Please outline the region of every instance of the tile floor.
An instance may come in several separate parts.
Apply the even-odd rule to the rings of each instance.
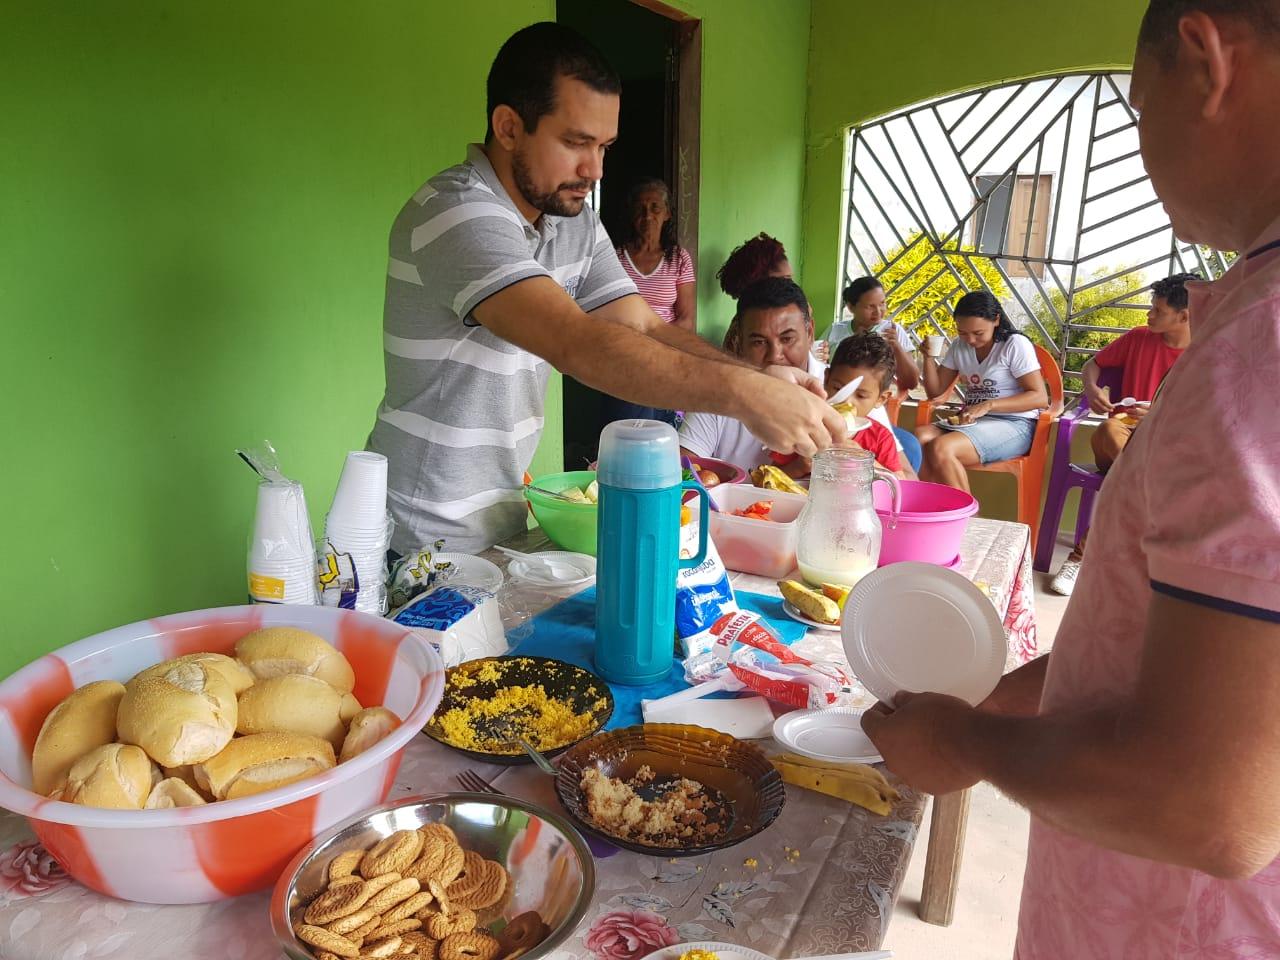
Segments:
[[[925,847],[927,843],[929,812],[925,814],[925,827],[919,839],[886,939],[886,947],[893,950],[897,960],[1009,960],[1012,956],[1027,843],[1028,814],[985,783],[974,789],[954,921],[948,928],[921,922],[917,912],[922,884]],[[1036,574],[1036,608],[1040,649],[1050,649],[1068,600],[1047,591],[1050,574]],[[1069,548],[1062,544],[1055,557],[1054,572]]]

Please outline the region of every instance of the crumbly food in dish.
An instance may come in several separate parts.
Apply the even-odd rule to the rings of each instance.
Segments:
[[[719,954],[713,951],[694,949],[685,952],[680,955],[679,960],[719,960]]]
[[[636,840],[654,846],[675,848],[700,845],[714,840],[722,834],[723,824],[714,813],[714,802],[703,784],[695,780],[680,778],[654,791],[653,799],[643,798],[638,791],[656,780],[655,772],[647,765],[641,767],[628,781],[608,776],[595,767],[585,770],[580,784],[586,798],[589,817],[603,831],[619,838]]]

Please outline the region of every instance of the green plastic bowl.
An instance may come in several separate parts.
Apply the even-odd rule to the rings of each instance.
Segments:
[[[547,535],[561,549],[595,556],[597,549],[597,508],[595,504],[565,502],[526,488],[525,495],[530,504],[534,517]],[[556,493],[575,487],[584,489],[597,478],[595,471],[574,471],[547,475],[535,479],[532,485]]]

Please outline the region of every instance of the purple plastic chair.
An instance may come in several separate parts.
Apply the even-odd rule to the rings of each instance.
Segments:
[[[1057,436],[1044,508],[1035,551],[1033,570],[1047,572],[1050,568],[1067,496],[1072,488],[1080,488],[1080,501],[1076,524],[1075,543],[1079,543],[1089,528],[1094,500],[1105,476],[1092,464],[1078,464],[1070,462],[1072,438],[1078,424],[1090,414],[1088,403],[1082,395],[1078,404],[1058,419]],[[1121,386],[1122,368],[1100,368],[1099,385],[1110,388],[1112,397],[1117,397]]]

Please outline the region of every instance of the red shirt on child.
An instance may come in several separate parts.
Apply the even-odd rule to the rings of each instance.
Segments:
[[[1133,329],[1110,344],[1094,357],[1094,362],[1101,368],[1122,368],[1122,397],[1112,396],[1113,403],[1124,397],[1131,397],[1139,401],[1151,401],[1167,373],[1184,350],[1169,347],[1161,335],[1144,326]]]
[[[901,470],[901,462],[895,437],[892,431],[873,419],[869,426],[853,435],[852,441],[867,451],[873,454],[877,462],[886,469],[895,473]]]

